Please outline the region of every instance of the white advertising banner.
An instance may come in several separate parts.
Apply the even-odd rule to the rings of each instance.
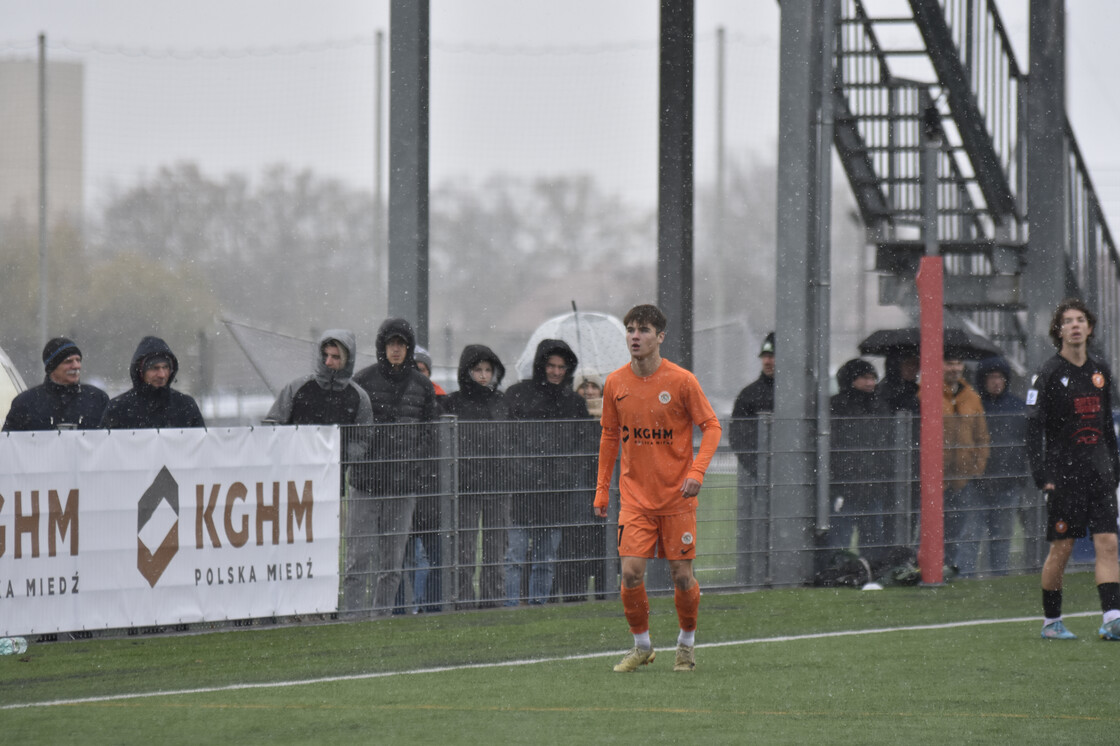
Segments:
[[[340,488],[340,435],[337,426],[165,431],[74,431],[1,434],[0,439],[0,635],[150,626],[336,611],[338,595]]]

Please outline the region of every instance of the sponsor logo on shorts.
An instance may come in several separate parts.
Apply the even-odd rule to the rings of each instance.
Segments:
[[[1055,523],[1054,528],[1056,533],[1061,534],[1065,534],[1068,529],[1068,524],[1064,521],[1059,520]]]
[[[694,541],[694,535],[690,532],[685,532],[681,538],[681,542],[686,545],[691,545]]]

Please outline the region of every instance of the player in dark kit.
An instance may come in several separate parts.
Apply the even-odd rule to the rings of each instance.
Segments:
[[[1064,625],[1061,618],[1063,576],[1076,539],[1091,533],[1095,552],[1095,576],[1103,614],[1099,635],[1103,640],[1120,640],[1120,565],[1118,559],[1116,487],[1120,484],[1120,459],[1112,418],[1112,375],[1107,366],[1088,355],[1088,341],[1093,333],[1095,318],[1086,305],[1078,299],[1067,299],[1058,305],[1048,332],[1059,352],[1043,364],[1033,380],[1026,399],[1028,419],[1027,446],[1034,482],[1047,496],[1047,540],[1051,543],[1041,577],[1044,617],[1041,636],[1045,639],[1077,639]]]

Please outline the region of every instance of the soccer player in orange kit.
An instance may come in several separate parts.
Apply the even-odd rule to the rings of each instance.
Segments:
[[[674,597],[680,628],[673,671],[692,671],[695,667],[694,647],[700,591],[691,566],[696,553],[696,505],[703,477],[721,438],[721,424],[693,374],[660,356],[660,346],[665,339],[666,317],[655,305],[637,305],[624,318],[631,362],[608,375],[603,394],[602,431],[594,509],[597,516],[606,518],[611,477],[620,448],[622,453],[620,486],[621,502],[618,524],[618,549],[621,560],[623,609],[634,638],[634,646],[614,668],[615,672],[630,672],[653,661],[656,656],[649,637],[649,604],[644,582],[647,559],[659,556],[667,558],[675,589]],[[698,454],[693,458],[693,425],[703,432]]]

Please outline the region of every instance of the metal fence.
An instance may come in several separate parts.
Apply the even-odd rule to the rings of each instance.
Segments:
[[[574,601],[615,596],[619,586],[619,565],[615,542],[618,509],[617,468],[612,482],[610,515],[606,521],[595,517],[592,509],[600,428],[595,421],[469,422],[446,416],[437,423],[345,428],[341,613],[357,617]],[[896,416],[833,419],[828,525],[815,525],[813,566],[819,571],[845,552],[865,558],[875,574],[887,578],[893,568],[912,559],[920,531],[917,419],[904,412]],[[946,563],[964,577],[1038,571],[1045,554],[1043,504],[1027,478],[1023,442],[1001,442],[999,434],[1023,425],[1020,419],[986,418],[995,441],[987,446],[984,462],[1013,473],[947,474],[945,495]],[[773,487],[770,440],[773,419],[725,423],[725,434],[732,426],[753,428],[758,446],[737,452],[723,444],[709,468],[699,499],[696,574],[703,589],[739,590],[771,587],[770,565],[783,548],[772,543],[770,527]],[[647,589],[653,594],[672,590],[666,563],[657,559],[648,566]],[[948,464],[959,448],[946,447]]]

